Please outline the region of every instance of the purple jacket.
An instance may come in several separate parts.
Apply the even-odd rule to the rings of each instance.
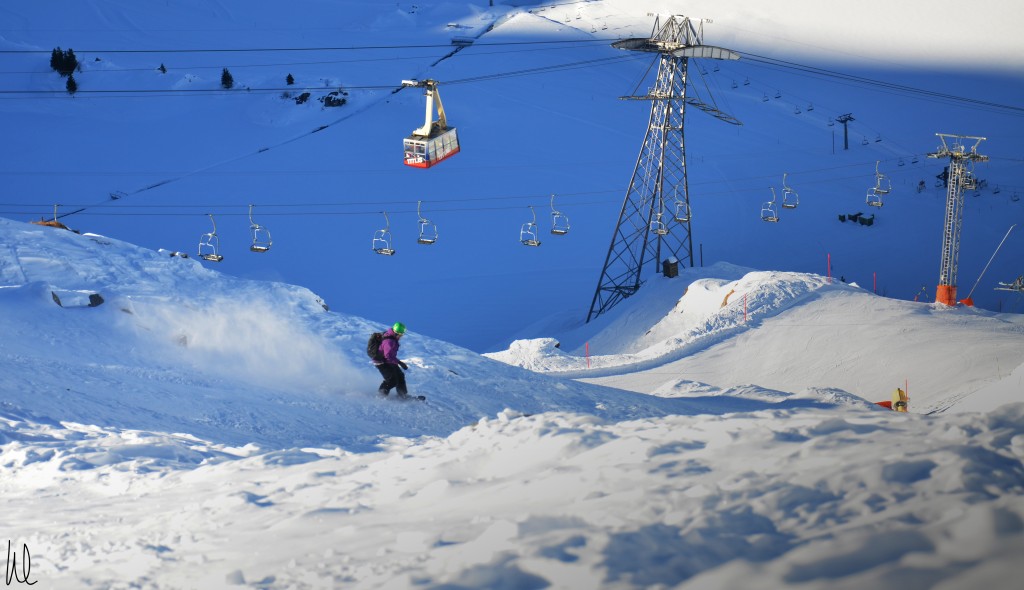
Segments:
[[[384,334],[380,350],[384,358],[384,363],[395,364],[399,362],[398,358],[399,342],[396,336],[397,335],[390,327]]]

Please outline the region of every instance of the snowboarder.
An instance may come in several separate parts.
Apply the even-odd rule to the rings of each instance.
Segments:
[[[384,379],[379,387],[378,392],[381,396],[388,396],[391,389],[395,389],[399,398],[407,398],[408,392],[404,372],[409,366],[398,358],[399,341],[406,332],[405,324],[397,322],[384,333],[379,350],[380,354],[372,361]]]

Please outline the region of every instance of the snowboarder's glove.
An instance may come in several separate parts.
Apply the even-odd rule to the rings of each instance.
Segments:
[[[405,363],[401,361],[398,361],[399,366],[404,370],[408,370],[408,365]]]

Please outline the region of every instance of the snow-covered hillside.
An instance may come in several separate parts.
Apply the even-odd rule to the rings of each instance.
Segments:
[[[562,333],[560,339],[516,340],[508,350],[486,356],[535,371],[579,378],[583,381],[657,395],[718,395],[750,384],[788,392],[824,387],[835,388],[869,400],[884,400],[895,387],[908,388],[917,412],[990,410],[1004,403],[1024,401],[1020,369],[1024,364],[1024,315],[998,314],[972,308],[951,309],[940,304],[902,301],[877,296],[858,286],[816,275],[753,271],[719,263],[706,268],[683,271],[679,277],[652,281],[623,308],[598,325]]]
[[[10,0],[0,7],[0,391],[0,542],[7,538],[6,584],[65,589],[305,588],[934,589],[1016,588],[1024,567],[1024,315],[1024,296],[991,288],[1020,275],[1024,238],[1021,7],[1005,1],[862,2],[843,12],[817,1],[626,0],[414,2],[194,0]],[[738,62],[690,61],[691,84],[745,124],[733,127],[695,111],[685,122],[696,263],[668,279],[648,268],[641,291],[592,322],[583,323],[647,121],[648,105],[618,99],[648,85],[651,61],[610,47],[617,38],[648,35],[654,18],[680,13],[701,21],[706,41],[744,54]],[[976,309],[934,305],[945,190],[934,186],[936,131],[985,136],[978,175],[989,182],[966,199],[960,264],[961,296],[977,281]],[[423,95],[399,85],[412,78],[440,80],[449,122],[458,126],[464,151],[433,170],[402,166],[400,140],[423,121]],[[367,336],[396,320],[410,326],[401,348],[411,392],[428,396],[425,402],[377,398],[379,376],[364,352]],[[757,211],[785,174],[801,201],[777,223],[763,223]],[[894,183],[870,226],[838,220],[862,210],[877,165]],[[45,61],[54,47],[73,48],[82,62],[74,96]],[[223,262],[199,261],[196,243],[216,226]],[[375,255],[370,239],[386,222],[394,237],[395,256]],[[544,232],[540,248],[525,248],[517,238],[534,213]],[[251,253],[251,222],[274,232],[270,251]],[[415,243],[421,209],[440,231],[436,244]],[[908,414],[881,408],[897,386],[910,389]],[[545,233],[555,206],[572,220],[568,235]],[[80,233],[25,222],[55,215]],[[843,149],[840,113],[853,113],[849,150]],[[219,84],[225,68],[235,76],[232,90]],[[1001,252],[986,263],[1014,223]]]
[[[591,357],[598,380],[656,395],[644,395],[526,371],[413,332],[402,343],[413,391],[428,393],[427,402],[396,402],[375,397],[375,377],[362,349],[373,323],[333,310],[305,288],[228,277],[188,259],[102,237],[0,219],[0,392],[0,481],[16,563],[31,562],[30,578],[55,588],[144,586],[158,588],[622,587],[939,587],[960,588],[1017,575],[1024,528],[1024,404],[1003,405],[990,413],[918,415],[915,389],[909,414],[895,414],[831,383],[827,370],[814,382],[798,363],[779,358],[778,371],[749,372],[742,387],[718,380],[722,365],[749,363],[749,351],[813,345],[812,370],[865,346],[867,334],[854,330],[813,343],[805,339],[809,323],[836,332],[826,319],[868,311],[878,326],[912,326],[913,343],[880,349],[894,367],[920,367],[920,342],[953,337],[977,355],[964,365],[955,349],[928,362],[945,368],[951,391],[921,401],[956,401],[955,391],[994,403],[1020,391],[1024,362],[1024,329],[1014,316],[895,303],[808,275],[749,272],[726,265],[663,281],[593,326],[589,339],[614,352]],[[586,374],[572,349],[550,348],[552,341],[518,344],[497,357]],[[699,383],[676,364],[688,361],[707,370]],[[990,358],[1018,367],[1012,377],[991,371]],[[747,323],[741,307],[717,300],[747,292]],[[1002,391],[977,392],[985,380],[999,381]]]
[[[538,376],[491,361],[458,347],[420,335],[410,322],[410,336],[403,341],[402,355],[410,365],[414,392],[431,397],[427,408],[400,408],[396,419],[381,421],[382,408],[373,395],[381,378],[364,353],[368,335],[385,327],[346,314],[328,313],[322,300],[306,289],[282,284],[237,279],[203,267],[198,260],[142,249],[113,239],[0,219],[0,286],[3,350],[8,368],[0,376],[7,403],[30,415],[124,428],[180,431],[229,444],[264,443],[275,446],[336,444],[349,449],[372,444],[381,436],[446,435],[479,418],[512,406],[523,412],[574,409],[608,412],[613,420],[674,412],[680,404],[649,404],[637,395]],[[89,308],[88,294],[100,295],[104,303]],[[67,307],[55,305],[55,293]]]

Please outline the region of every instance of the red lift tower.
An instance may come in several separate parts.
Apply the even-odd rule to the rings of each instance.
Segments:
[[[958,259],[963,216],[964,192],[976,188],[977,180],[972,171],[975,162],[988,161],[988,156],[977,154],[977,146],[987,138],[937,133],[943,143],[937,152],[927,154],[929,158],[949,158],[950,162],[947,183],[947,198],[943,232],[943,238],[939,281],[936,291],[936,302],[951,306],[956,306]],[[965,151],[965,140],[975,141],[969,151]]]

